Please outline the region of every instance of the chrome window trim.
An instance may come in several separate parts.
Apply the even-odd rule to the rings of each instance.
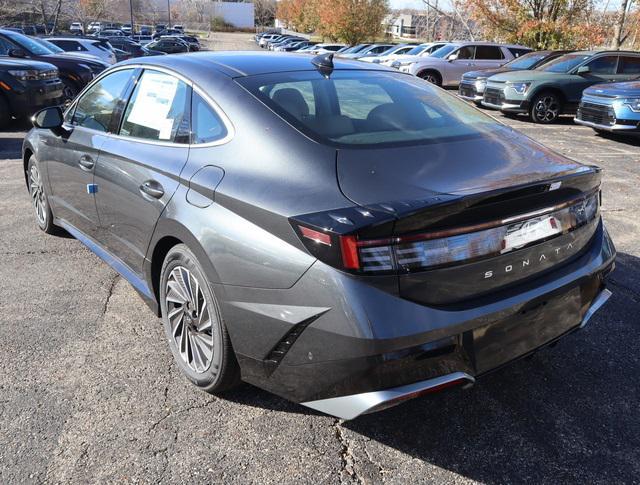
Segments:
[[[79,100],[91,86],[98,82],[104,77],[118,71],[129,69],[155,70],[175,77],[188,85],[192,90],[200,95],[221,120],[225,127],[227,132],[226,136],[217,140],[211,142],[199,144],[189,143],[184,144],[172,142],[165,142],[154,140],[149,140],[95,130],[83,127],[83,129],[102,134],[111,138],[161,146],[176,147],[202,148],[222,145],[227,143],[235,137],[235,127],[227,115],[220,107],[201,87],[174,70],[159,66],[142,64],[128,64],[111,68],[106,70],[88,84],[78,95],[72,104],[63,112],[66,119],[68,112],[75,108]],[[77,128],[77,125],[65,123],[69,127]]]

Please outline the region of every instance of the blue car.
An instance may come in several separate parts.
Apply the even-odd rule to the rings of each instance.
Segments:
[[[636,81],[594,85],[584,91],[575,119],[576,123],[590,127],[599,132],[619,132],[631,134],[640,134],[640,79]]]

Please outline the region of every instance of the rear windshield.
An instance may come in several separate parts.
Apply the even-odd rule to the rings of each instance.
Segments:
[[[296,128],[311,138],[322,143],[340,146],[381,146],[412,145],[479,136],[501,129],[501,125],[493,119],[441,89],[414,77],[395,72],[359,71],[334,71],[327,80],[315,70],[309,71],[271,74],[238,78],[238,82],[261,101]]]
[[[418,45],[410,50],[405,54],[409,55],[418,55],[429,47],[429,45]]]

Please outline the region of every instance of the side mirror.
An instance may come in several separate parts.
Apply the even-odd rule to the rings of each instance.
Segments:
[[[456,53],[449,55],[447,58],[448,61],[450,62],[458,59],[458,54]]]
[[[32,116],[31,120],[34,127],[44,129],[49,129],[53,131],[61,131],[64,120],[62,109],[57,106],[53,106],[42,109]]]
[[[581,66],[578,68],[576,72],[580,75],[589,73],[590,71],[590,67],[585,65],[586,66]]]
[[[18,58],[26,58],[27,54],[23,49],[19,48],[13,48],[8,51],[8,55],[11,57]]]

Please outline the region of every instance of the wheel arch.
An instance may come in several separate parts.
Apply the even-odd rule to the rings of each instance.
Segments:
[[[533,100],[538,96],[543,93],[547,92],[555,94],[559,96],[560,100],[563,104],[563,105],[567,103],[567,97],[564,91],[560,87],[553,85],[541,85],[532,92],[530,96],[530,102],[533,106]]]
[[[425,74],[430,72],[436,74],[440,80],[441,85],[442,84],[444,80],[444,78],[442,74],[437,68],[431,67],[426,67],[421,69],[417,72],[416,76],[422,79]]]
[[[35,151],[31,145],[27,143],[23,149],[23,155],[22,153],[23,163],[23,174],[25,178],[25,183],[28,188],[29,182],[27,174],[28,165],[30,160],[31,156],[35,155]]]
[[[169,251],[178,244],[184,244],[193,252],[204,271],[206,276],[211,284],[219,281],[218,274],[202,246],[190,230],[177,220],[162,217],[158,222],[148,248],[145,260],[145,278],[155,297],[157,304],[153,310],[161,317],[160,298],[160,278],[164,260]]]

